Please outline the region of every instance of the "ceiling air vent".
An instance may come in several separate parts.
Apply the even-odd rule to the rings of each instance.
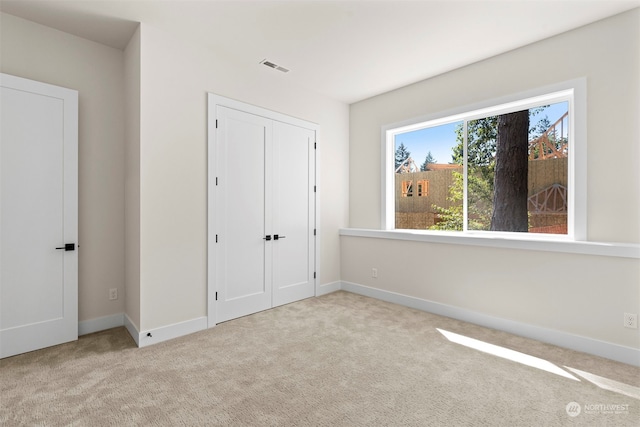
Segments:
[[[262,64],[269,67],[285,73],[289,72],[290,70],[286,68],[272,62],[265,59],[260,62]]]

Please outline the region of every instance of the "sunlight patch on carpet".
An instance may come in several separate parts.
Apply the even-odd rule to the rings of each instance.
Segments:
[[[565,368],[582,377],[586,380],[594,384],[603,389],[618,393],[640,400],[640,387],[630,385],[593,374],[573,368],[565,366]]]
[[[579,379],[567,372],[561,368],[546,360],[485,342],[448,331],[436,328],[441,334],[450,341],[479,351],[490,354],[528,366],[543,370],[572,380],[579,381]]]

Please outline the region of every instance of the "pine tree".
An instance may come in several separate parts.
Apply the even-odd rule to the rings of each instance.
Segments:
[[[410,157],[410,153],[404,145],[403,143],[400,143],[395,152],[395,170],[397,170],[403,162],[404,162]]]
[[[428,166],[429,164],[433,164],[437,162],[437,160],[433,157],[431,152],[429,151],[427,155],[423,164],[421,165],[420,170],[421,171],[425,171],[429,170]]]

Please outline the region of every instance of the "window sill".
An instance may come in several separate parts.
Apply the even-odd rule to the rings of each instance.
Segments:
[[[467,235],[452,235],[447,232],[429,232],[405,230],[383,230],[346,228],[339,230],[339,235],[344,236],[413,241],[435,243],[499,248],[543,251],[603,256],[640,259],[640,244],[613,243],[559,240],[525,240],[510,237],[466,234]]]

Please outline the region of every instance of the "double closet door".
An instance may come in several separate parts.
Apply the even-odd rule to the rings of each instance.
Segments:
[[[210,95],[209,104],[210,126],[209,147],[209,325],[254,313],[315,295],[315,130],[312,124]]]

